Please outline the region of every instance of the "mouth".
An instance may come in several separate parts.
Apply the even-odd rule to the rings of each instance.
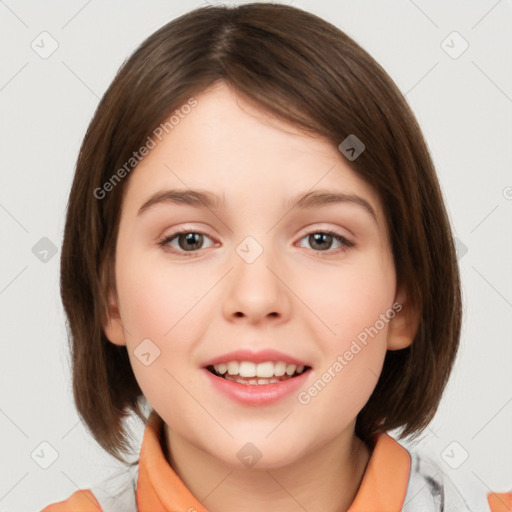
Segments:
[[[257,363],[250,361],[238,361],[234,360],[216,364],[212,364],[205,367],[210,373],[219,378],[229,381],[249,386],[258,386],[274,384],[296,378],[311,370],[311,367],[306,365],[298,365],[281,361],[265,361]]]

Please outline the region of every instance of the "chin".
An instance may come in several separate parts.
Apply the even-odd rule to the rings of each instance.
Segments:
[[[304,447],[299,450],[297,448],[297,441],[291,437],[288,437],[288,443],[284,444],[281,440],[273,440],[255,436],[247,435],[244,441],[238,441],[239,437],[229,441],[223,450],[219,451],[219,445],[215,446],[215,451],[209,451],[212,456],[227,465],[237,469],[267,470],[280,468],[295,463],[303,455]]]

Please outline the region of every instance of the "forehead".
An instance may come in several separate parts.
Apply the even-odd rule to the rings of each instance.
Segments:
[[[155,139],[156,144],[132,172],[125,194],[125,204],[133,216],[149,197],[158,191],[173,188],[210,190],[224,200],[226,207],[250,206],[251,199],[265,197],[268,204],[278,202],[284,207],[290,204],[291,199],[302,193],[318,189],[363,195],[376,211],[377,217],[381,217],[379,199],[373,188],[355,174],[336,146],[323,137],[306,134],[296,127],[275,118],[245,100],[225,84],[221,83],[195,97],[197,105],[186,114],[176,118],[178,122],[162,136],[162,140]]]

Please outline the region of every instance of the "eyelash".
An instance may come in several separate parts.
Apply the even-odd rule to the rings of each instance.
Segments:
[[[314,230],[316,231],[311,231],[305,234],[300,240],[302,240],[312,234],[324,234],[329,235],[342,244],[342,247],[332,250],[322,251],[312,250],[318,253],[322,256],[329,256],[336,254],[345,253],[356,245],[355,242],[349,240],[342,235],[332,230]],[[173,249],[170,249],[169,243],[178,236],[182,234],[198,234],[206,236],[211,239],[207,234],[199,231],[190,230],[186,228],[175,232],[170,235],[166,236],[158,242],[158,245],[176,254],[183,255],[186,257],[197,257],[197,252],[200,250],[189,251],[185,251]]]

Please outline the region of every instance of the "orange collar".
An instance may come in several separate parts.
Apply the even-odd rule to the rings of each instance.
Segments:
[[[136,498],[138,512],[145,512],[163,511],[170,512],[176,510],[197,510],[197,512],[208,512],[192,494],[166,460],[161,445],[161,436],[163,421],[153,409],[148,419],[143,436],[140,454]]]
[[[162,420],[154,410],[150,414],[144,433],[140,455],[136,498],[138,510],[142,512],[185,510],[207,511],[192,494],[166,460],[161,445]],[[348,512],[366,512],[378,510],[380,512],[399,512],[402,508],[408,484],[410,468],[410,456],[406,449],[387,434],[380,434],[374,440],[374,448],[357,495]]]

